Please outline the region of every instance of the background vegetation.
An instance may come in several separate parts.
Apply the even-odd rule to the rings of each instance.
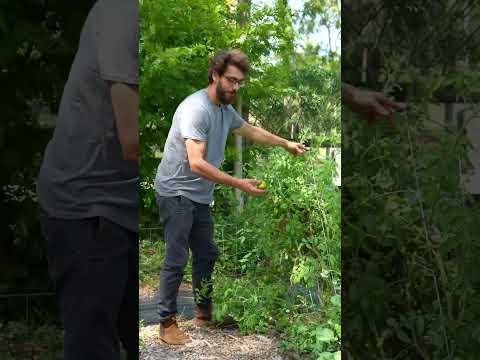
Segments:
[[[94,1],[86,1],[72,4],[56,0],[45,2],[30,0],[22,2],[3,2],[0,6],[0,36],[2,44],[0,51],[0,67],[2,119],[0,123],[0,193],[0,227],[2,235],[0,241],[0,359],[30,359],[42,353],[43,359],[61,355],[61,331],[56,320],[56,310],[47,273],[45,246],[38,222],[35,183],[44,149],[51,135],[54,118],[77,46],[81,27]]]
[[[474,267],[480,251],[475,234],[480,214],[478,204],[464,186],[465,177],[471,166],[469,159],[470,143],[466,130],[478,114],[478,31],[479,5],[469,1],[410,1],[399,3],[384,1],[346,2],[343,23],[342,72],[345,80],[355,84],[384,91],[408,102],[409,110],[395,117],[393,126],[386,121],[369,126],[347,111],[343,113],[342,141],[344,158],[342,210],[342,274],[344,310],[342,320],[345,325],[343,341],[346,359],[475,359],[478,355],[479,343],[477,318],[480,310],[478,299],[478,272]],[[367,49],[367,66],[362,66],[363,49]],[[461,105],[468,111],[458,112]]]

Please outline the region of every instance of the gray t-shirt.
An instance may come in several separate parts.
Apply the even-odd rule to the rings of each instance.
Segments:
[[[40,205],[50,216],[67,219],[78,219],[98,216],[102,216],[131,230],[138,231],[139,194],[138,168],[123,159],[122,151],[117,132],[110,90],[110,81],[135,85],[139,83],[138,66],[138,0],[98,0],[92,8],[83,26],[78,47],[61,100],[54,134],[47,146],[37,182],[37,192]]]
[[[188,161],[185,140],[193,139],[207,142],[205,160],[219,169],[223,161],[227,137],[229,132],[242,126],[244,121],[231,105],[216,106],[209,98],[206,89],[202,89],[187,97],[178,107],[174,115],[171,128],[166,141],[162,160],[158,168],[155,180],[155,190],[159,195],[168,197],[182,195],[197,203],[209,204],[213,201],[214,183],[192,172]]]

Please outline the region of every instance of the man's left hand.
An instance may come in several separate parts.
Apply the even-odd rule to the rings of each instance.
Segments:
[[[297,143],[288,141],[285,147],[285,149],[295,156],[304,154],[307,149],[306,146],[300,143]]]

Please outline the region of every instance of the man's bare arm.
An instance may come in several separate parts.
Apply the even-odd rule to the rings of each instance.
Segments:
[[[120,143],[122,147],[123,156],[125,160],[138,163],[139,157],[139,123],[138,119],[139,105],[139,95],[138,86],[121,83],[111,83],[111,96],[115,117],[116,125]]]
[[[273,134],[262,128],[245,123],[243,126],[233,131],[236,134],[246,138],[254,142],[254,143],[267,145],[274,146],[279,146],[284,148],[291,153],[295,155],[303,154],[306,148],[303,144],[292,142],[277,136]]]
[[[196,174],[216,183],[223,184],[237,188],[247,193],[254,195],[261,195],[266,191],[256,188],[260,184],[260,180],[246,179],[238,179],[227,174],[221,171],[204,159],[207,142],[190,139],[186,139],[186,146],[188,159],[191,170]]]
[[[352,106],[350,105],[354,103],[354,100],[356,88],[351,85],[346,83],[342,83],[341,86],[341,94],[342,102],[343,102],[348,106]]]

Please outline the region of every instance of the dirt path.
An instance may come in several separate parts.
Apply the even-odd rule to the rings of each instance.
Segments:
[[[147,326],[141,329],[140,336],[144,346],[141,350],[140,359],[143,360],[284,360],[288,359],[278,353],[276,341],[273,338],[261,335],[255,335],[241,336],[236,329],[199,329],[195,327],[192,320],[188,321],[180,321],[179,326],[183,330],[191,337],[192,342],[184,346],[170,346],[163,343],[158,339],[158,325]]]

